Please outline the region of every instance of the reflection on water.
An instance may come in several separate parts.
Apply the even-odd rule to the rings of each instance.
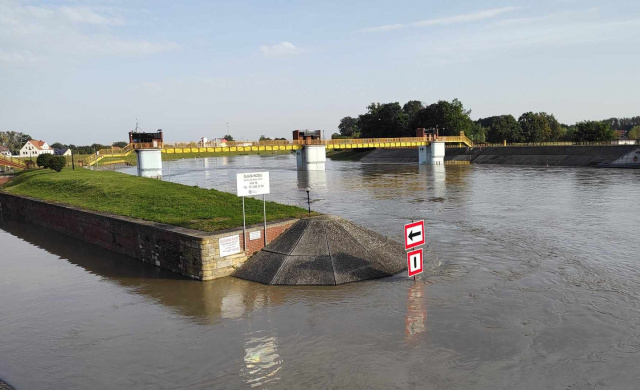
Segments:
[[[234,192],[236,173],[270,170],[272,192],[267,199],[306,207],[305,187],[310,186],[314,210],[336,214],[401,241],[404,223],[425,218],[427,235],[425,260],[438,266],[413,281],[403,276],[335,287],[274,287],[228,277],[203,284],[31,225],[4,219],[0,224],[0,377],[21,388],[139,388],[413,388],[442,389],[635,388],[640,378],[640,268],[638,231],[640,210],[636,195],[640,172],[617,170],[468,166],[373,165],[328,161],[326,172],[296,172],[295,157],[287,154],[275,156],[235,156],[165,162],[164,180]],[[135,167],[124,170],[135,175]]]
[[[274,335],[270,335],[265,331],[259,331],[245,335],[245,356],[244,358],[245,366],[242,370],[241,374],[247,384],[252,387],[267,386],[276,382],[280,379],[278,373],[282,366],[282,360],[277,352],[277,340]]]
[[[409,343],[415,342],[416,338],[426,331],[426,325],[427,311],[425,295],[425,285],[422,281],[414,283],[408,290],[407,312],[405,319],[405,340]]]

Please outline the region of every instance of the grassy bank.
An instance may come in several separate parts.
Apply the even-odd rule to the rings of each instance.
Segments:
[[[22,172],[0,188],[7,193],[28,196],[48,201],[70,205],[90,210],[99,211],[206,231],[213,231],[242,226],[242,200],[234,194],[188,186],[152,179],[147,179],[111,171],[94,171],[83,169],[65,169],[58,173],[48,170],[35,170]],[[274,202],[266,202],[267,220],[274,220],[293,217],[297,218],[307,216],[306,210],[298,207],[279,204]],[[256,224],[262,222],[262,201],[246,197],[246,213],[247,225]]]

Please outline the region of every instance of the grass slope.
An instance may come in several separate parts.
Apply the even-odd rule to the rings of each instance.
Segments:
[[[0,188],[7,193],[26,196],[87,209],[207,231],[215,231],[223,229],[242,226],[242,200],[234,194],[139,177],[111,171],[94,171],[83,169],[65,169],[58,173],[50,170],[34,170],[22,172]],[[267,221],[291,217],[298,218],[307,216],[306,210],[298,207],[279,204],[274,202],[266,202]],[[262,222],[262,201],[246,197],[246,225],[256,224]]]

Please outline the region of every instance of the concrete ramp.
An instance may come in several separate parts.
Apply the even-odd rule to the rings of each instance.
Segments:
[[[300,220],[265,248],[247,261],[232,275],[239,278],[274,285],[335,285],[390,276],[407,269],[406,256],[403,245],[341,218],[332,216],[321,216]]]

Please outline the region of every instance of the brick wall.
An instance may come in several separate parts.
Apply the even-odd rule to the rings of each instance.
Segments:
[[[242,229],[232,229],[211,233],[103,213],[83,210],[68,206],[58,205],[26,197],[11,195],[0,192],[0,218],[5,215],[19,218],[24,221],[55,230],[84,241],[199,280],[210,280],[229,275],[251,255],[264,247],[264,234],[263,227],[259,225],[247,227],[247,251],[220,258],[219,239],[237,235],[242,249]],[[286,220],[267,224],[268,242],[270,242],[291,226],[297,220]],[[249,240],[250,232],[260,231],[260,239]]]

